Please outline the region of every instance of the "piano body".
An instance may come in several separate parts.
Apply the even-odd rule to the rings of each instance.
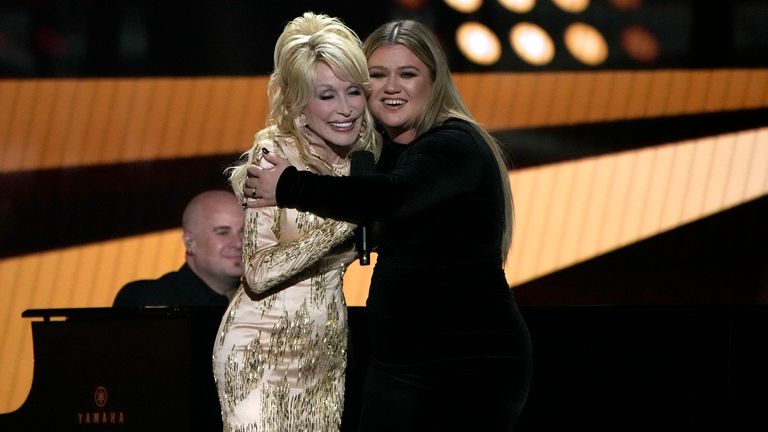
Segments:
[[[21,316],[33,319],[34,370],[32,388],[25,403],[15,412],[0,415],[0,431],[221,431],[221,423],[218,400],[212,373],[211,350],[224,308],[187,308],[169,307],[165,308],[103,308],[27,310]]]
[[[768,305],[551,306],[521,306],[534,342],[534,373],[531,391],[517,430],[522,432],[579,429],[594,431],[634,430],[759,431],[767,430],[768,382]],[[92,309],[27,310],[22,316],[36,319],[32,323],[35,362],[32,389],[25,404],[16,412],[0,415],[0,431],[221,431],[221,423],[211,364],[211,349],[223,310],[204,310],[173,308],[132,310]],[[355,432],[368,353],[365,329],[367,319],[364,307],[349,307],[350,338],[344,414],[340,432]]]

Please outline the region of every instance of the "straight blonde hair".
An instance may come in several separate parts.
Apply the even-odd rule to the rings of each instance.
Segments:
[[[432,82],[432,90],[424,109],[415,122],[416,137],[452,118],[458,118],[471,124],[481,136],[490,149],[496,161],[500,175],[503,195],[506,203],[505,210],[505,222],[502,241],[501,260],[505,263],[512,241],[514,214],[514,206],[505,159],[499,144],[488,132],[477,123],[464,103],[454,82],[443,49],[432,31],[423,24],[412,20],[397,20],[382,25],[367,37],[362,47],[366,57],[370,57],[378,47],[400,44],[407,48],[423,62],[429,69]]]

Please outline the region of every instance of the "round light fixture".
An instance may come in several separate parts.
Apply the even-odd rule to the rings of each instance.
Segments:
[[[554,44],[551,38],[544,29],[535,24],[527,22],[515,24],[510,31],[509,36],[510,44],[518,56],[529,64],[540,66],[545,65],[551,62],[555,53]]]
[[[621,45],[626,54],[631,58],[641,63],[648,64],[653,63],[659,56],[660,50],[658,41],[655,35],[647,29],[639,25],[629,25],[622,30],[620,36]]]
[[[570,13],[579,13],[584,11],[590,4],[589,0],[552,0],[554,4],[563,10]]]
[[[478,10],[482,5],[482,0],[444,0],[447,5],[452,8],[460,12],[465,13],[472,13]]]
[[[535,7],[536,0],[498,0],[499,3],[505,8],[512,12],[517,13],[526,13],[533,9],[534,5]]]
[[[569,25],[566,29],[564,38],[566,47],[571,54],[578,60],[585,64],[592,66],[603,63],[607,59],[608,53],[608,47],[606,41],[598,30],[588,24],[577,22]]]
[[[468,59],[477,64],[484,65],[491,65],[497,62],[501,55],[501,45],[499,39],[489,28],[482,24],[475,22],[466,22],[459,27],[456,32],[456,41],[460,50]]]

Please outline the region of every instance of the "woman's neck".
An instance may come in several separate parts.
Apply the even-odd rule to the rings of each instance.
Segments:
[[[324,140],[311,129],[307,128],[308,133],[307,137],[311,148],[311,152],[329,164],[334,165],[340,165],[345,161],[350,147],[342,146],[336,146]]]
[[[406,145],[411,143],[416,137],[416,133],[415,129],[409,129],[405,130],[397,129],[385,129],[387,135],[392,142],[398,144]]]
[[[326,143],[322,140],[319,142],[312,140],[310,144],[313,153],[329,164],[334,165],[339,165],[343,164],[347,156],[349,148]]]

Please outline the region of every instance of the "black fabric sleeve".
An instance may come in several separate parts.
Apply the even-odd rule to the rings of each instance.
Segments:
[[[304,171],[299,171],[292,167],[285,170],[279,180],[276,193],[278,205],[315,213],[321,216],[352,221],[370,219],[384,219],[405,217],[470,191],[476,186],[489,152],[484,142],[480,143],[467,131],[455,128],[442,127],[417,140],[400,158],[391,173],[341,177],[323,176]]]

